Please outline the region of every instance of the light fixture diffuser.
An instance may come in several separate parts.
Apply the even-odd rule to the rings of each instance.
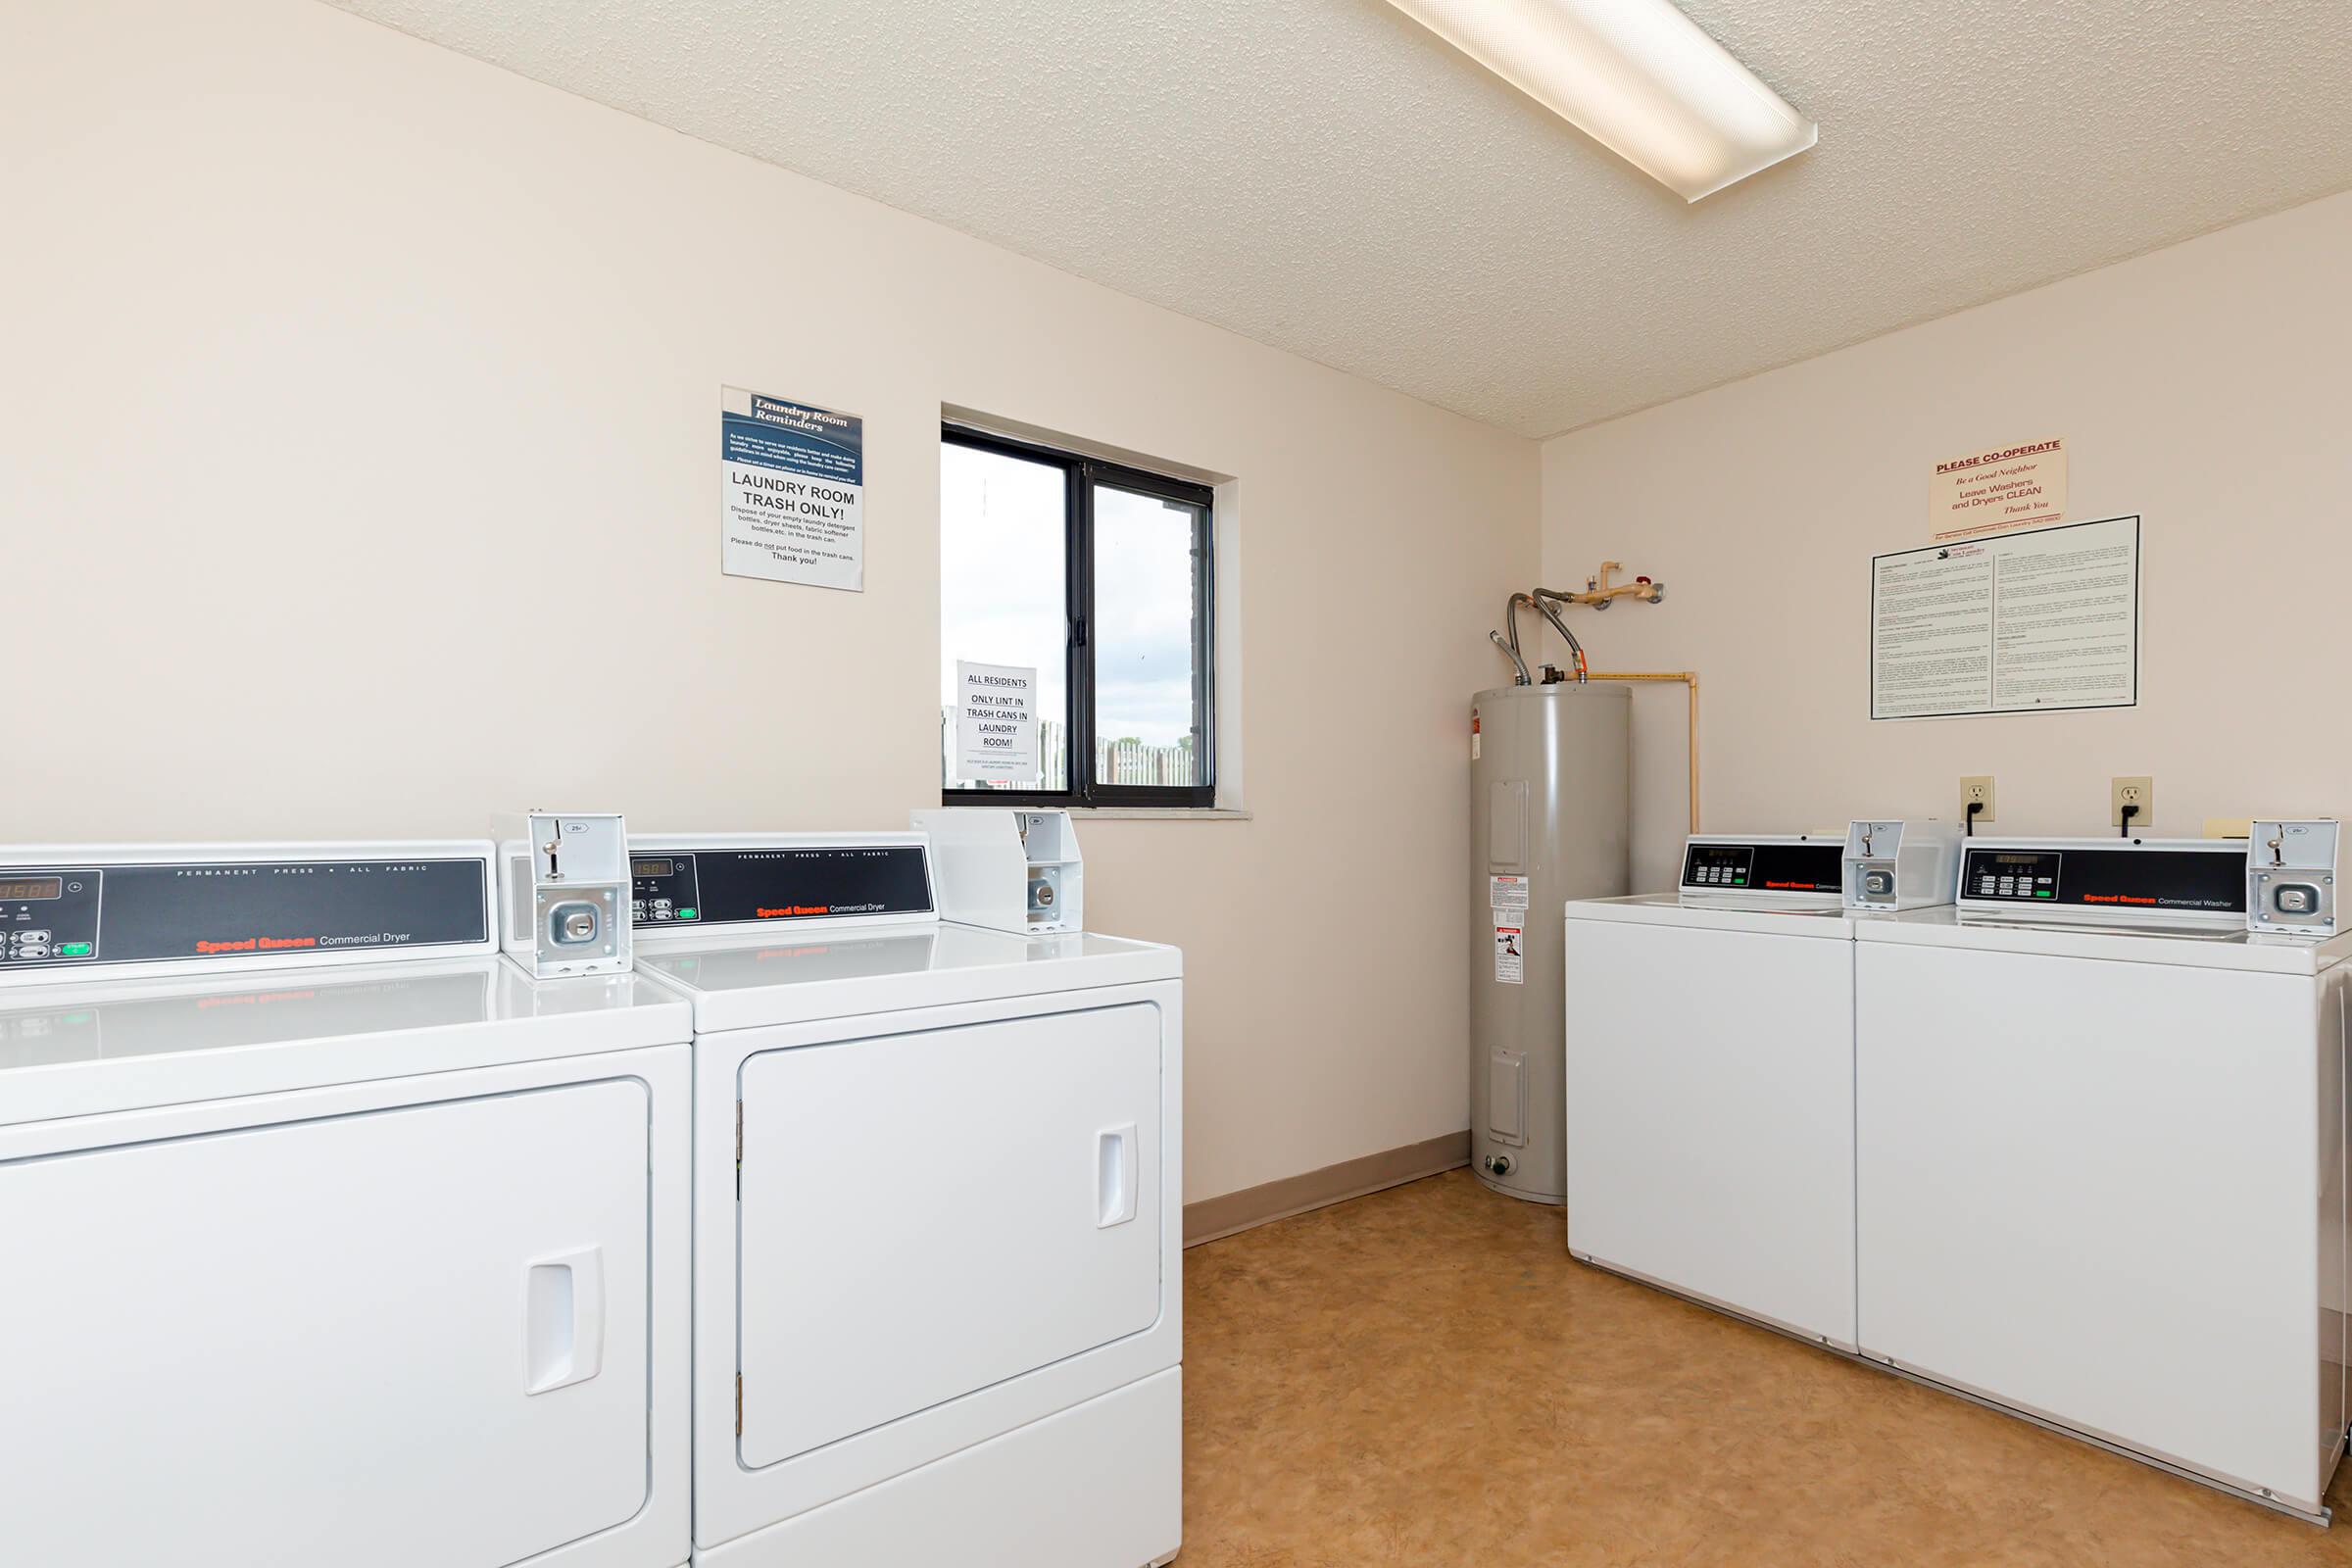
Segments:
[[[1816,144],[1817,129],[1668,0],[1388,0],[1392,5],[1692,203]]]

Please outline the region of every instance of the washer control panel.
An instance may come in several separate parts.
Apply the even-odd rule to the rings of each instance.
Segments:
[[[1746,888],[1751,884],[1754,862],[1754,847],[1750,845],[1693,843],[1688,846],[1682,885],[1687,889]]]
[[[1969,842],[1963,856],[1959,901],[1964,909],[2012,917],[2025,914],[2095,915],[2113,921],[2243,921],[2246,912],[2247,859],[2243,843],[2224,840],[2095,840]]]
[[[0,978],[121,964],[193,963],[236,968],[281,958],[327,956],[383,956],[386,951],[482,949],[491,938],[487,852],[476,856],[207,858],[0,864]]]
[[[2062,852],[1971,852],[1964,874],[1965,891],[1973,901],[1997,900],[2026,903],[2056,900]]]
[[[1760,895],[1759,903],[1791,897],[1838,899],[1841,885],[1842,838],[1807,835],[1782,835],[1739,839],[1723,837],[1690,838],[1687,842],[1679,889],[1681,895]]]

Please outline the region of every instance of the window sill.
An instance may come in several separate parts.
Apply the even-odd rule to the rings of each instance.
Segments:
[[[1134,807],[1099,807],[1095,808],[1068,808],[1072,819],[1244,821],[1251,820],[1254,814],[1247,808],[1216,808]]]

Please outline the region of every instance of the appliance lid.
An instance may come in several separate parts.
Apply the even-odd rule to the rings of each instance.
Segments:
[[[535,982],[503,957],[429,962],[380,962],[284,972],[214,973],[73,981],[0,991],[0,1125],[682,1043],[691,1038],[690,1012],[674,992],[628,973]]]
[[[696,1029],[701,1032],[820,1020],[936,1005],[1181,978],[1182,955],[1173,947],[1089,933],[1031,936],[944,922],[913,929],[814,933],[785,929],[758,934],[738,932],[735,942],[639,949],[638,970],[675,989],[693,1004]]]
[[[2321,974],[2352,956],[2352,932],[2324,939],[2254,933],[2230,926],[2101,923],[2093,918],[2023,920],[1971,915],[1954,906],[1936,906],[1888,914],[1854,924],[1856,942],[1945,948],[2301,976]]]
[[[1878,916],[1841,908],[1835,900],[1787,903],[1698,899],[1684,895],[1647,894],[1614,898],[1570,901],[1563,908],[1568,921],[1607,921],[1696,929],[1762,932],[1776,935],[1849,940],[1853,923]]]

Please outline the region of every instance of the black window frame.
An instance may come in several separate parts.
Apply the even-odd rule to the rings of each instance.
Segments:
[[[941,441],[1060,468],[1064,474],[1065,647],[1068,789],[1056,790],[942,787],[942,805],[1213,809],[1216,786],[1214,491],[1207,485],[943,420]],[[1102,783],[1093,778],[1097,726],[1094,653],[1095,491],[1098,484],[1196,507],[1193,551],[1197,612],[1194,625],[1194,746],[1200,781],[1193,785],[1144,785]]]

